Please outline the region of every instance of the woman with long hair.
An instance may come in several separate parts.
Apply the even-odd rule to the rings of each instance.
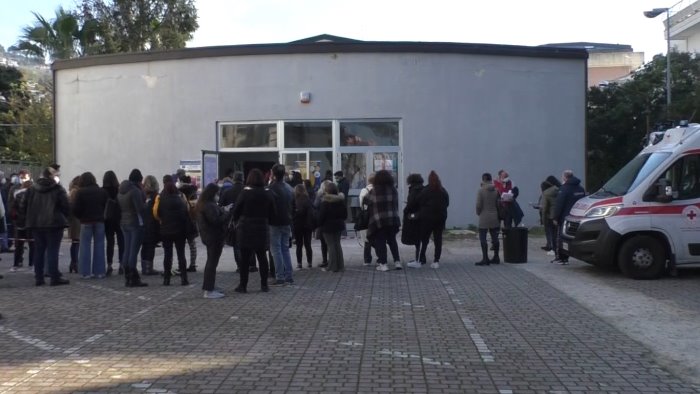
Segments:
[[[117,256],[119,263],[118,273],[123,273],[122,261],[122,257],[124,246],[124,241],[123,234],[120,227],[120,214],[119,205],[117,201],[117,197],[119,190],[119,181],[114,171],[109,170],[104,173],[102,183],[102,188],[107,192],[109,199],[108,203],[114,207],[112,217],[105,217],[106,256],[107,267],[106,274],[109,277],[113,271],[112,267],[114,257],[115,237],[118,249]]]
[[[343,193],[339,193],[338,188],[334,183],[327,183],[325,187],[319,210],[318,221],[319,228],[326,243],[328,248],[328,267],[322,269],[333,272],[340,272],[344,271],[344,258],[340,241],[342,232],[345,227],[345,221],[347,217],[347,209],[345,203],[345,197]]]
[[[219,192],[219,188],[215,183],[210,183],[205,188],[198,200],[194,208],[200,237],[207,250],[207,258],[204,271],[204,279],[203,284],[204,298],[214,299],[224,297],[223,293],[215,289],[216,271],[224,245],[224,241],[225,227],[229,218],[229,214],[225,212],[224,208],[220,207],[217,203]]]
[[[315,210],[314,215],[318,216],[318,213],[324,193],[325,195],[326,186],[333,183],[333,181],[327,179],[322,182],[318,191],[317,191],[313,206],[311,207]],[[317,229],[316,238],[320,240],[321,244],[322,263],[318,266],[325,269],[328,265],[328,247],[320,229]]]
[[[71,241],[70,252],[70,256],[69,273],[78,273],[78,266],[80,242],[80,234],[81,230],[80,226],[80,222],[71,209],[70,216],[68,220],[69,225],[68,228],[68,235]],[[68,193],[68,199],[71,207],[75,206],[76,197],[79,189],[80,176],[75,176],[69,184]]]
[[[312,259],[311,236],[314,226],[313,220],[314,214],[312,210],[311,203],[305,184],[301,183],[296,185],[294,189],[293,210],[293,217],[292,221],[294,232],[294,237],[296,244],[297,269],[302,269],[302,249],[305,248],[308,268],[312,268]]]
[[[428,177],[428,184],[423,190],[418,198],[420,208],[419,215],[422,219],[421,224],[421,247],[419,261],[422,265],[426,263],[426,253],[431,234],[433,235],[434,249],[434,260],[430,267],[435,269],[439,268],[439,261],[441,257],[442,247],[442,238],[445,227],[447,216],[447,208],[449,205],[449,194],[443,186],[439,177],[435,171],[431,171]]]
[[[145,204],[144,221],[144,234],[141,252],[141,260],[142,274],[146,276],[151,276],[161,274],[153,268],[154,262],[156,245],[160,242],[160,226],[153,214],[153,209],[155,202],[160,190],[160,186],[158,181],[154,175],[148,175],[144,178],[143,187],[146,198]]]
[[[256,255],[259,263],[259,270],[261,281],[261,291],[265,292],[269,291],[267,282],[269,265],[266,252],[270,245],[269,236],[269,220],[275,213],[274,197],[270,191],[265,188],[265,179],[263,174],[259,169],[254,169],[249,172],[245,187],[234,204],[233,217],[237,224],[236,241],[241,249],[242,258],[238,265],[240,280],[239,286],[234,291],[246,294],[249,274],[249,263]]]
[[[189,284],[187,273],[187,262],[185,254],[186,234],[188,223],[190,219],[185,199],[178,190],[171,175],[165,175],[163,178],[163,189],[154,205],[153,210],[154,216],[160,223],[160,232],[164,253],[164,275],[163,286],[169,286],[172,273],[173,255],[173,245],[176,251],[181,281],[181,285],[185,286]]]
[[[420,258],[421,240],[421,226],[420,207],[418,199],[424,187],[424,180],[420,174],[414,173],[407,176],[407,182],[409,189],[406,205],[403,212],[403,225],[401,233],[401,240],[403,244],[410,245],[414,245],[415,249],[415,258],[406,265],[411,268],[421,268]]]
[[[378,265],[377,271],[388,271],[390,268],[387,263],[387,245],[391,249],[396,269],[401,269],[401,263],[398,254],[398,246],[396,240],[396,236],[400,227],[400,219],[398,211],[398,192],[394,186],[394,179],[390,172],[386,170],[380,170],[375,175],[373,187],[368,196],[369,204],[369,223],[367,237],[371,240],[377,254]]]
[[[80,176],[79,185],[72,208],[73,214],[80,222],[79,271],[83,278],[104,278],[106,273],[105,268],[105,236],[104,213],[108,198],[107,192],[97,185],[94,175],[90,172],[85,172]]]

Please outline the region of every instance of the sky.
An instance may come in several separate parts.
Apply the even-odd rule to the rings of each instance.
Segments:
[[[355,0],[351,1],[329,0],[196,0],[200,26],[187,47],[265,43],[282,43],[322,34],[327,34],[369,41],[408,41],[482,43],[536,46],[542,44],[580,41],[631,45],[636,52],[645,52],[645,61],[650,61],[654,54],[665,53],[664,14],[653,19],[645,18],[642,11],[670,6],[673,13],[694,1],[684,0],[674,6],[674,0],[485,0]],[[6,48],[16,43],[22,27],[33,23],[33,10],[48,18],[54,16],[57,7],[75,8],[76,0],[0,0],[0,44]]]

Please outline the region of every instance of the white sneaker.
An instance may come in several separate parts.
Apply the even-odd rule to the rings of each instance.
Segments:
[[[556,254],[555,253],[553,250],[551,250],[547,252],[546,255],[552,256]]]
[[[211,299],[216,299],[224,297],[224,294],[218,291],[214,290],[212,291],[204,291],[204,298]]]
[[[23,268],[21,267],[17,267],[13,266],[12,268],[11,266],[10,272],[19,272],[23,271]]]
[[[407,267],[412,268],[418,269],[422,267],[422,265],[420,262],[416,261],[412,261],[408,263],[407,262]]]
[[[431,268],[436,269],[440,268],[439,267],[439,263],[438,262],[434,262],[431,264]]]
[[[376,269],[377,271],[381,271],[384,272],[389,271],[388,265],[386,264],[379,264]]]
[[[394,261],[395,269],[396,270],[402,270],[403,268],[401,261],[396,261],[395,263]]]

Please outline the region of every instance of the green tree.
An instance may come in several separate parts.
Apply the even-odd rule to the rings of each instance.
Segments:
[[[81,15],[84,23],[92,22],[98,26],[98,33],[96,38],[104,53],[137,52],[151,50],[184,48],[186,44],[198,27],[197,16],[197,11],[193,0],[82,0]]]
[[[629,81],[604,87],[593,87],[588,91],[587,120],[587,189],[593,191],[597,189],[641,150],[647,134],[657,128],[667,127],[679,120],[697,120],[697,110],[700,106],[700,60],[690,54],[673,52],[671,56],[672,92],[672,106],[666,109],[665,73],[666,69],[666,57],[658,55],[634,74]]]
[[[35,57],[53,60],[71,58],[99,52],[96,45],[96,39],[98,32],[98,27],[96,21],[89,21],[81,24],[79,16],[74,12],[69,12],[60,7],[56,10],[55,19],[49,20],[34,12],[35,21],[33,25],[24,27],[18,43],[12,49],[21,51]]]

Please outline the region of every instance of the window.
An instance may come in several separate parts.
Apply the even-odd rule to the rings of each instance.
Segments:
[[[637,186],[642,181],[647,178],[650,172],[657,168],[663,161],[667,159],[670,153],[666,152],[655,153],[639,155],[627,164],[607,182],[601,189],[591,196],[594,198],[603,198],[611,196],[621,196],[626,194]]]
[[[332,126],[331,122],[284,122],[284,138],[285,148],[328,148],[332,147]]]
[[[340,146],[399,146],[399,123],[396,121],[390,121],[388,122],[341,122],[340,127]]]
[[[221,133],[220,148],[260,148],[277,147],[277,124],[273,123],[271,124],[226,124],[221,126]]]
[[[660,177],[659,182],[671,186],[674,199],[682,200],[695,199],[700,198],[700,172],[697,170],[700,169],[700,155],[691,155],[683,157],[677,161]]]

